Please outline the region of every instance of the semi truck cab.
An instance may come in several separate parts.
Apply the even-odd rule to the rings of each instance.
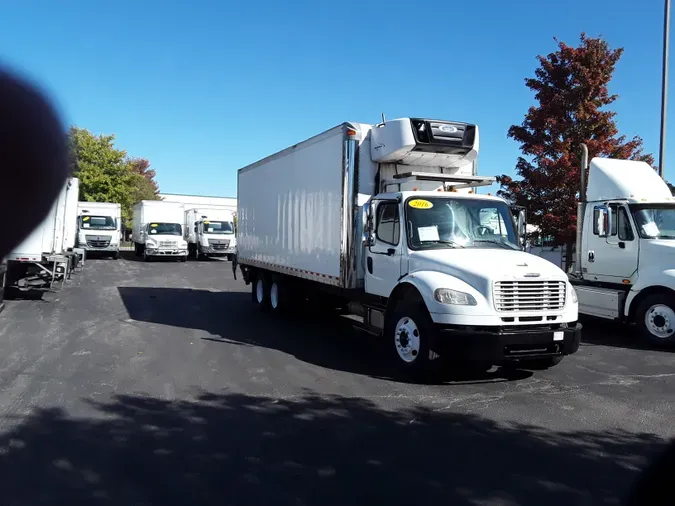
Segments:
[[[234,216],[231,211],[222,209],[190,209],[186,211],[186,226],[185,235],[189,245],[190,254],[198,258],[202,256],[231,258],[234,254],[236,249],[236,240],[234,226]]]
[[[121,234],[121,205],[114,203],[78,202],[77,242],[78,246],[86,250],[88,255],[92,253],[108,255],[115,259],[119,258]]]
[[[579,297],[581,313],[635,324],[640,335],[653,344],[675,346],[675,243],[675,201],[666,183],[646,162],[601,158],[596,157],[588,164],[584,160],[583,168],[588,170],[588,186],[582,181],[583,191],[579,209],[577,244],[581,244],[570,279],[575,285]]]

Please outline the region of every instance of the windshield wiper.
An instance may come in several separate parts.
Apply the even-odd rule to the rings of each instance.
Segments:
[[[507,249],[517,249],[517,248],[503,241],[496,240],[480,239],[476,239],[472,241],[475,243],[485,243],[496,244],[501,246]]]
[[[465,248],[465,246],[451,240],[444,240],[438,239],[440,240],[426,241],[422,241],[422,244],[441,244],[459,248]]]

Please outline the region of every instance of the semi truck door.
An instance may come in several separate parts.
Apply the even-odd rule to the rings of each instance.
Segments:
[[[610,204],[609,208],[612,214],[612,229],[606,239],[607,246],[606,261],[611,267],[611,275],[616,277],[618,282],[624,279],[629,279],[636,272],[638,265],[638,254],[639,250],[633,225],[630,218],[630,214],[623,205],[615,204]]]
[[[388,297],[400,279],[402,241],[401,240],[401,219],[399,211],[399,203],[394,200],[384,200],[376,203],[372,213],[373,221],[370,246],[367,250],[366,257],[365,289],[367,293],[384,297]]]

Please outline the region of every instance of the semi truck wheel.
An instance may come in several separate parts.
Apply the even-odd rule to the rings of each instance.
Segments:
[[[423,302],[413,302],[401,301],[397,306],[392,317],[388,319],[385,335],[392,359],[397,368],[402,372],[416,377],[427,376],[440,372],[440,357],[430,346],[434,338],[434,332],[432,320]]]
[[[645,298],[638,307],[636,314],[636,322],[638,330],[642,337],[651,343],[660,346],[666,346],[671,347],[675,346],[675,296],[665,293],[651,295]]]
[[[257,304],[260,309],[265,311],[270,308],[269,302],[270,298],[269,296],[270,292],[269,290],[268,283],[265,276],[259,275],[252,284],[252,292],[253,302]]]

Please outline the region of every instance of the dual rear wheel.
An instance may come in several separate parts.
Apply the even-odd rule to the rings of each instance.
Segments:
[[[253,302],[257,304],[262,310],[267,311],[279,312],[287,307],[288,299],[284,286],[280,277],[276,276],[271,276],[261,275],[256,278],[252,284],[252,294]]]

